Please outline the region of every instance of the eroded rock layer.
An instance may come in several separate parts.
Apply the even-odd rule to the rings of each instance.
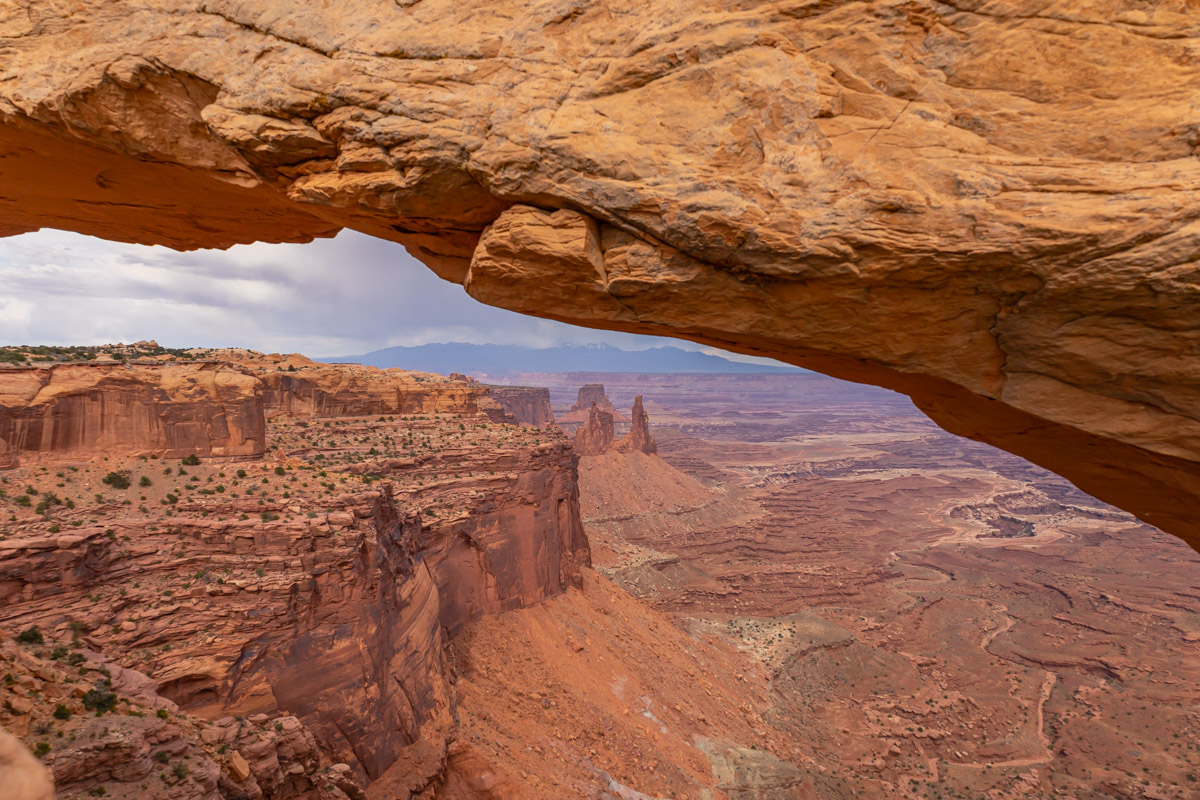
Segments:
[[[488,396],[488,391],[473,381],[448,380],[439,375],[394,369],[382,369],[351,364],[327,365],[298,355],[268,356],[246,351],[215,351],[214,356],[234,361],[262,380],[264,410],[267,415],[285,413],[297,418],[325,418],[349,416],[432,414],[467,414],[488,413],[498,421],[501,410]]]
[[[555,422],[548,389],[535,387],[489,385],[487,388],[491,397],[508,413],[512,415],[514,421],[518,424],[540,427]]]
[[[24,457],[74,458],[83,459],[109,454],[151,454],[178,459],[192,454],[200,456],[250,457],[262,454],[264,445],[263,385],[246,371],[224,362],[179,364],[62,364],[41,368],[8,368],[0,372],[0,468],[15,465]]]
[[[598,568],[632,593],[684,622],[692,632],[728,636],[767,672],[769,707],[759,731],[778,731],[790,747],[748,749],[712,761],[730,798],[1057,798],[1192,798],[1200,740],[1200,598],[1195,591],[1200,557],[1179,542],[1082,493],[1060,478],[1002,452],[938,432],[898,397],[814,375],[788,376],[678,376],[654,399],[659,445],[665,457],[617,453],[580,459],[581,506]],[[642,389],[637,376],[607,376],[614,398]],[[813,766],[837,785],[802,785]],[[646,784],[641,790],[664,798],[677,795]],[[790,764],[758,760],[766,749]]]
[[[194,247],[250,241],[302,241],[347,227],[395,241],[485,303],[592,326],[685,337],[903,391],[945,428],[994,443],[1062,473],[1082,487],[1194,542],[1200,511],[1200,315],[1195,314],[1200,236],[1200,109],[1195,103],[1200,27],[1191,0],[1165,0],[1148,9],[1110,0],[1053,0],[1033,11],[1015,0],[736,3],[700,0],[663,8],[619,2],[499,2],[480,8],[446,0],[350,0],[317,10],[254,0],[155,5],[136,0],[80,0],[67,15],[56,6],[19,0],[0,18],[0,233],[54,226],[121,240]]]
[[[32,461],[6,472],[0,506],[10,519],[0,534],[0,625],[10,632],[38,627],[57,642],[75,639],[58,657],[89,650],[145,677],[144,702],[199,721],[169,754],[194,753],[191,778],[165,772],[161,781],[189,800],[241,797],[219,780],[249,780],[230,747],[257,773],[242,730],[218,732],[230,714],[295,734],[312,744],[313,757],[284,775],[303,776],[344,763],[346,787],[379,783],[395,798],[435,790],[445,778],[447,746],[455,727],[453,678],[447,653],[449,639],[474,618],[540,602],[576,584],[589,555],[578,512],[576,457],[562,432],[498,424],[471,403],[487,389],[435,377],[302,364],[294,370],[250,353],[235,373],[255,386],[261,425],[263,384],[273,385],[275,412],[265,428],[267,458],[176,460],[121,451],[76,454],[51,473]],[[52,740],[45,756],[61,786],[113,786],[159,779],[142,769],[166,736],[156,722],[121,735],[149,741],[115,757],[113,774],[81,767],[76,778],[64,778],[65,763],[89,757]],[[378,385],[386,382],[419,390],[420,406],[384,416],[374,397],[388,398]],[[36,726],[55,726],[54,705],[12,709],[0,719],[10,730],[34,712]],[[316,797],[324,777],[308,788],[262,790],[261,797]],[[25,372],[8,369],[0,377],[20,380]],[[34,748],[39,729],[29,728],[27,742]],[[11,697],[35,697],[20,686]],[[295,387],[301,398],[280,397]],[[205,414],[202,397],[192,410]]]
[[[604,385],[599,383],[588,383],[578,388],[577,399],[559,421],[568,424],[589,424],[593,407],[612,417],[614,422],[625,422],[627,418],[617,410],[606,393]]]
[[[578,455],[598,455],[604,453],[612,447],[614,440],[614,429],[613,416],[609,411],[603,410],[597,405],[592,405],[588,411],[587,422],[576,430],[574,438],[574,448]]]

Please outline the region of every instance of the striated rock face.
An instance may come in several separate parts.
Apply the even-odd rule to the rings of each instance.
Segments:
[[[177,458],[189,455],[230,457],[262,455],[264,443],[263,387],[255,378],[234,366],[212,362],[174,365],[62,364],[44,368],[10,368],[0,371],[0,467],[13,467],[25,457],[81,459],[110,454],[149,454]]]
[[[580,387],[577,400],[562,418],[560,422],[571,423],[588,424],[592,407],[596,408],[612,417],[614,421],[623,422],[627,419],[616,409],[607,395],[603,384],[593,383]]]
[[[41,2],[18,0],[0,20],[0,182],[0,234],[53,226],[111,238],[187,248],[251,241],[302,241],[347,227],[401,243],[438,273],[491,305],[585,325],[689,338],[903,391],[943,427],[1008,449],[1072,478],[1079,486],[1195,543],[1200,509],[1200,315],[1195,314],[1200,232],[1200,115],[1190,88],[1200,83],[1199,27],[1191,2],[1168,0],[1148,10],[1109,0],[1053,0],[1034,11],[1015,1],[734,4],[701,0],[660,8],[615,3],[493,2],[484,9],[444,0],[394,3],[350,0],[317,10],[252,0],[213,0],[200,6],[149,5],[137,0],[79,0],[67,16]]]
[[[265,427],[270,462],[241,460],[192,464],[118,455],[77,462],[55,477],[29,462],[8,475],[23,496],[0,493],[0,508],[14,519],[0,534],[0,625],[11,631],[38,625],[50,636],[84,635],[83,645],[145,675],[155,698],[209,723],[211,744],[237,748],[241,761],[221,767],[241,786],[251,776],[265,798],[301,796],[294,776],[311,774],[318,764],[345,763],[350,782],[381,782],[390,797],[406,798],[441,779],[455,724],[453,679],[447,654],[450,637],[479,616],[537,603],[579,583],[579,569],[591,560],[578,513],[577,458],[561,431],[495,424],[484,411],[467,415],[466,397],[486,398],[485,389],[443,379],[414,382],[429,394],[425,406],[445,413],[393,415],[330,416],[333,408],[363,410],[364,385],[405,383],[404,376],[328,366],[307,385],[325,391],[330,373],[345,369],[349,396],[306,394],[321,406],[277,398],[282,410]],[[285,752],[251,747],[259,734],[220,721],[236,714],[282,733],[306,730]],[[305,373],[245,366],[251,382]],[[124,489],[102,485],[100,477],[111,469],[126,473],[132,484]],[[115,763],[140,763],[151,755],[139,746],[115,756]],[[79,780],[95,780],[97,772],[81,768]],[[320,422],[304,411],[325,408]],[[208,785],[219,790],[216,768]]]
[[[606,393],[603,384],[594,383],[592,384],[586,384],[579,389],[577,402],[572,405],[570,411],[587,411],[592,407],[596,405],[611,405]]]
[[[325,418],[347,416],[434,414],[457,414],[474,415],[482,411],[500,411],[499,407],[488,399],[488,391],[472,381],[449,379],[440,375],[346,364],[328,365],[296,355],[268,356],[248,351],[216,351],[214,356],[232,360],[262,380],[264,409],[267,415],[285,413],[297,418]]]
[[[592,405],[589,410],[587,423],[576,431],[574,441],[574,449],[580,456],[597,455],[604,453],[612,447],[614,440],[614,426],[612,414],[596,405]]]
[[[177,705],[157,693],[154,680],[86,647],[76,638],[21,644],[0,641],[0,666],[7,676],[0,694],[0,721],[21,736],[37,742],[47,769],[32,759],[24,744],[0,731],[0,741],[8,741],[25,754],[21,769],[39,782],[21,785],[19,775],[0,765],[0,784],[7,792],[16,791],[15,800],[53,800],[55,787],[60,798],[113,796],[136,800],[150,800],[167,796],[181,800],[285,800],[298,797],[325,800],[362,800],[364,794],[345,764],[332,764],[320,750],[312,733],[295,717],[277,714],[207,720],[182,713]],[[109,695],[109,704],[96,705],[92,699]],[[32,788],[45,793],[25,796]],[[10,757],[20,761],[15,749]]]
[[[513,419],[518,424],[540,427],[551,424],[555,421],[550,399],[549,388],[489,385],[488,392]]]
[[[632,411],[632,422],[629,432],[619,440],[615,441],[613,414],[603,408],[598,404],[593,404],[588,411],[587,422],[575,432],[575,451],[582,456],[600,455],[611,450],[624,453],[637,452],[652,454],[657,452],[657,445],[649,430],[648,419],[642,404],[642,395],[636,395]],[[612,409],[607,397],[602,394],[605,405]]]
[[[649,430],[648,417],[644,410],[642,402],[642,395],[638,394],[635,399],[632,409],[632,421],[629,433],[616,444],[614,449],[620,452],[639,452],[647,454],[653,454],[657,452],[657,445]]]

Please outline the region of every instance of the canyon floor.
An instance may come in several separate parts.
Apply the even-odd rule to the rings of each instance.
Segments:
[[[580,459],[581,506],[596,569],[697,636],[717,635],[737,648],[767,681],[758,731],[794,747],[781,770],[734,768],[724,781],[732,797],[1200,798],[1200,557],[1180,541],[1084,495],[1062,479],[1001,451],[949,435],[933,427],[900,396],[816,376],[522,376],[520,380],[550,385],[557,411],[580,383],[603,380],[616,407],[627,408],[633,394],[644,392],[660,455],[606,453]]]
[[[1042,798],[1188,800],[1200,794],[1200,557],[1184,544],[1082,494],[1066,482],[1015,457],[938,431],[900,395],[812,375],[487,375],[488,380],[547,387],[560,420],[582,384],[602,382],[622,413],[642,394],[658,452],[610,450],[578,459],[560,430],[499,421],[476,384],[408,373],[350,372],[301,360],[253,357],[239,367],[266,386],[263,455],[185,459],[98,452],[33,454],[0,478],[0,722],[53,770],[61,800],[114,797],[130,800],[543,800],[811,800],[865,798]]]

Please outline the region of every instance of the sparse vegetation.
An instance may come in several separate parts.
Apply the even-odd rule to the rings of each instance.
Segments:
[[[17,635],[16,640],[19,644],[34,645],[39,645],[44,643],[44,636],[36,625],[22,631]]]
[[[131,485],[129,472],[111,471],[101,479],[103,483],[117,489],[128,489]]]

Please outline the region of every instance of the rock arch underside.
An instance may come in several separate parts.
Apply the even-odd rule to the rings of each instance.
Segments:
[[[9,0],[0,4],[0,234],[50,227],[184,249],[257,241],[305,241],[349,228],[400,243],[429,267],[485,303],[588,326],[688,338],[902,391],[947,430],[992,443],[1060,473],[1086,490],[1200,547],[1200,2],[948,0],[627,3],[622,0],[342,0],[292,4],[257,0]]]

